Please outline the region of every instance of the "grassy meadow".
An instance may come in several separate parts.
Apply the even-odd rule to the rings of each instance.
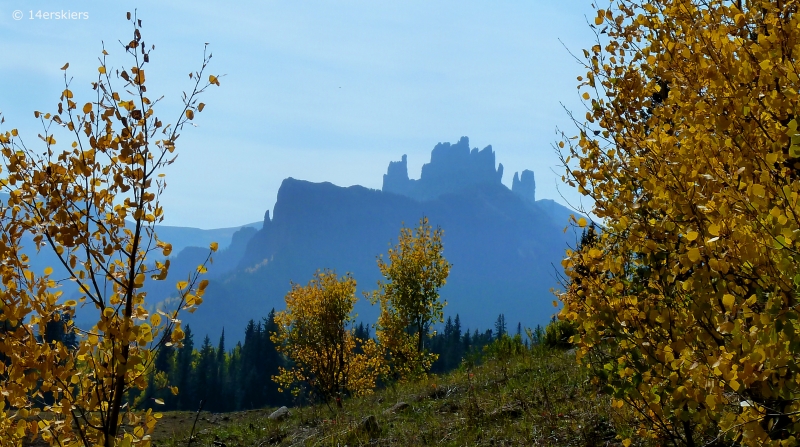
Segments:
[[[280,446],[479,446],[621,446],[624,439],[631,438],[634,445],[651,445],[636,438],[635,424],[629,410],[612,408],[610,396],[603,394],[576,361],[573,352],[536,346],[511,355],[486,354],[482,360],[465,360],[459,369],[441,376],[431,376],[421,382],[400,384],[380,389],[369,396],[345,399],[341,409],[323,404],[303,405],[290,409],[290,417],[280,421],[268,419],[274,408],[222,414],[182,412],[164,412],[152,438],[156,447],[195,446],[199,447]],[[190,437],[195,420],[194,436]]]

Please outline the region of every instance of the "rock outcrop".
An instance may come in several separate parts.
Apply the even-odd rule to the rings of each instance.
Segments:
[[[390,161],[387,172],[383,177],[383,185],[382,190],[385,192],[390,192],[402,195],[408,196],[416,180],[409,179],[407,165],[407,155],[403,154],[401,161]]]
[[[457,192],[473,185],[488,184],[500,185],[503,173],[502,163],[495,169],[495,154],[490,145],[481,150],[474,148],[470,150],[468,137],[462,137],[456,144],[444,143],[437,144],[432,151],[430,162],[423,165],[420,180],[409,179],[407,167],[407,156],[403,155],[400,161],[390,162],[387,172],[383,178],[383,191],[403,195],[422,201],[435,199],[445,194]]]
[[[531,203],[535,202],[535,179],[533,171],[527,170],[523,170],[520,176],[515,172],[512,183],[512,191],[517,195],[526,201]]]
[[[287,419],[291,414],[290,410],[286,406],[282,406],[269,415],[267,419],[280,421]]]
[[[402,401],[397,403],[391,407],[384,410],[383,414],[387,415],[392,414],[396,414],[405,410],[411,406],[407,403]]]

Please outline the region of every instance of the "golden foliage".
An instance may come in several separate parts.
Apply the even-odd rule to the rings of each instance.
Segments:
[[[0,298],[3,323],[0,329],[0,395],[0,445],[21,445],[23,438],[39,435],[51,445],[80,446],[147,445],[159,414],[135,414],[123,399],[132,388],[143,389],[157,349],[165,342],[180,343],[179,310],[192,310],[201,303],[206,282],[197,283],[199,272],[191,274],[174,311],[153,311],[142,288],[148,277],[162,281],[167,275],[170,261],[147,263],[146,258],[152,251],[168,256],[172,246],[157,239],[153,226],[164,219],[159,197],[166,185],[157,172],[174,161],[175,141],[186,120],[183,111],[174,127],[162,125],[147,95],[143,68],[152,49],[143,47],[139,20],[133,16],[133,40],[122,47],[134,64],[113,76],[106,62],[108,54],[104,49],[97,81],[92,83],[95,99],[78,108],[65,71],[65,86],[56,114],[35,112],[43,127],[44,150],[34,150],[24,144],[16,128],[0,134],[0,187],[11,196],[0,210]],[[60,343],[39,343],[46,325],[64,313],[72,315],[78,303],[99,316],[93,328],[68,328],[78,334],[78,346],[73,352]],[[51,267],[42,276],[30,269],[28,257],[22,253],[23,237],[32,239],[37,250],[53,250],[67,278],[50,279]],[[60,282],[73,281],[80,292],[78,300],[61,300]],[[196,96],[206,88],[199,82],[185,99],[185,110],[195,109]],[[59,151],[52,131],[60,129],[74,141]],[[163,333],[172,329],[172,340],[162,340]],[[50,392],[55,399],[51,405],[43,397]],[[122,433],[123,415],[130,429]],[[204,57],[203,70],[208,63],[211,55]]]
[[[356,299],[356,281],[348,274],[338,279],[334,270],[317,271],[307,286],[292,284],[292,289],[286,296],[286,310],[275,314],[275,321],[279,330],[270,336],[279,351],[290,358],[295,363],[291,369],[281,368],[279,375],[272,378],[285,390],[299,383],[306,384],[328,403],[333,398],[341,407],[341,398],[346,395],[361,395],[371,393],[384,367],[380,350],[374,340],[361,340],[354,335],[355,316],[351,315]],[[300,388],[294,388],[293,392],[298,393]]]
[[[377,341],[387,352],[393,374],[398,378],[420,378],[425,376],[438,355],[428,352],[424,347],[424,338],[428,333],[431,324],[443,321],[443,304],[439,299],[438,289],[445,284],[451,266],[443,256],[442,231],[440,227],[435,230],[429,225],[427,217],[423,217],[415,230],[403,226],[396,246],[388,250],[388,261],[381,257],[377,260],[379,269],[387,281],[378,283],[379,288],[368,297],[372,303],[380,302],[381,311],[376,328]]]
[[[565,180],[595,200],[593,213],[606,223],[597,242],[570,253],[563,263],[570,280],[560,318],[577,323],[579,355],[619,399],[638,410],[647,433],[687,446],[724,442],[740,445],[796,445],[800,411],[798,288],[800,284],[800,132],[797,128],[800,99],[800,18],[797,1],[648,0],[641,2],[622,0],[597,13],[597,45],[585,52],[587,73],[580,85],[591,102],[579,136],[558,143],[567,150]]]

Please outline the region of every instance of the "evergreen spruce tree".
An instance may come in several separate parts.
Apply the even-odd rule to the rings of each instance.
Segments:
[[[212,393],[212,400],[217,411],[230,411],[229,405],[227,405],[228,399],[225,398],[225,391],[227,378],[226,373],[225,332],[223,327],[216,351],[216,358],[214,364],[214,371]]]
[[[245,332],[244,344],[242,346],[242,351],[240,377],[240,381],[242,393],[240,403],[242,409],[252,409],[257,408],[260,401],[258,398],[259,380],[259,374],[257,373],[261,332],[261,326],[260,322],[257,324],[251,319],[246,327]]]
[[[227,400],[229,401],[233,411],[238,411],[242,409],[243,395],[240,378],[242,366],[242,354],[243,348],[241,342],[238,342],[230,353],[228,360],[226,386],[224,395],[227,396]]]
[[[506,327],[506,323],[505,319],[504,314],[500,314],[497,319],[495,323],[496,338],[499,339],[503,337],[507,332]]]
[[[206,335],[203,340],[195,373],[195,399],[205,401],[205,409],[209,411],[215,411],[211,397],[212,378],[214,368],[215,352],[210,342],[210,338]]]
[[[175,349],[171,342],[171,331],[167,330],[162,337],[161,343],[162,347],[158,351],[151,371],[148,377],[148,385],[145,390],[144,399],[139,405],[144,408],[157,408],[163,411],[172,410],[176,408],[176,402],[175,397],[169,390],[167,386],[170,385],[167,377],[174,377],[173,370],[175,353]],[[158,398],[165,403],[162,405],[158,405],[154,402]],[[164,383],[159,383],[163,379]]]
[[[286,366],[283,358],[278,352],[274,343],[271,339],[271,334],[277,331],[278,327],[275,321],[275,309],[273,308],[264,320],[264,329],[262,339],[262,370],[265,393],[265,398],[264,405],[276,406],[290,403],[289,396],[279,392],[278,386],[270,377],[279,374],[279,367]],[[368,328],[366,330],[368,335]]]
[[[452,346],[453,368],[456,368],[460,365],[465,353],[464,344],[462,340],[462,329],[459,314],[456,314],[453,325],[453,331],[451,336],[450,345]]]
[[[188,324],[184,332],[184,337],[182,345],[178,350],[176,364],[175,379],[171,382],[177,384],[178,390],[176,409],[181,410],[195,410],[199,403],[199,399],[196,399],[191,388],[193,380],[192,376],[193,370],[192,364],[194,355],[193,335]]]

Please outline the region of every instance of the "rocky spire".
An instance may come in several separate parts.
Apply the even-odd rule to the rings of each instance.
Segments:
[[[523,199],[532,203],[535,202],[535,181],[534,172],[529,170],[523,170],[521,176],[515,172],[512,184],[512,191]]]

